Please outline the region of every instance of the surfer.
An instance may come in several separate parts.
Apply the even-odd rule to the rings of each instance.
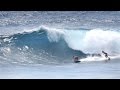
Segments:
[[[79,62],[79,57],[77,56],[73,56],[74,61],[75,63],[79,63],[80,61]]]
[[[105,55],[106,59],[107,57],[109,61],[111,59],[108,57],[108,53],[107,53],[103,51],[101,52]]]

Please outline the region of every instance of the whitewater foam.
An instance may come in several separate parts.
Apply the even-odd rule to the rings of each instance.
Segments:
[[[84,47],[81,48],[81,50],[85,51],[83,52],[92,53],[98,53],[102,51],[103,50],[104,50],[110,54],[119,54],[120,52],[120,47],[119,49],[120,43],[120,33],[115,31],[107,31],[99,29],[95,29],[93,30],[92,30],[86,33],[86,34],[83,40]]]
[[[71,30],[66,31],[65,35],[65,39],[69,46],[71,48],[75,50],[80,50],[86,53],[101,53],[102,49],[103,50],[109,53],[110,54],[114,55],[116,54],[120,54],[120,47],[119,49],[120,43],[120,32],[116,31],[105,30],[101,29],[93,29],[91,30],[77,30],[79,31],[75,30],[71,31]]]

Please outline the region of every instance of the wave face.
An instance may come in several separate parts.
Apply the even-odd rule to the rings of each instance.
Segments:
[[[55,63],[53,64],[60,63],[71,62],[72,60],[73,55],[76,55],[81,57],[85,57],[87,55],[82,52],[83,51],[72,49],[66,41],[68,39],[65,39],[65,32],[55,29],[51,29],[42,27],[38,30],[29,32],[24,32],[15,34],[8,36],[1,36],[0,39],[0,55],[1,63],[24,63],[22,64],[28,63],[45,64],[50,64]]]

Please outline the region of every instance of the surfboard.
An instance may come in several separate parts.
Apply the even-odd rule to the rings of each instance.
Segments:
[[[75,63],[80,63],[82,61],[79,60],[77,61],[73,62]]]

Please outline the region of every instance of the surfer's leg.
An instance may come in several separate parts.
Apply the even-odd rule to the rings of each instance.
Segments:
[[[109,56],[108,59],[109,60],[110,60]]]

